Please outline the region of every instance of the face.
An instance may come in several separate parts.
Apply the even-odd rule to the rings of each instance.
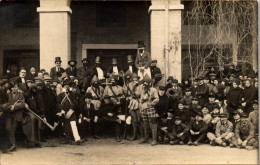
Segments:
[[[243,80],[243,76],[241,74],[239,77],[240,80]]]
[[[192,104],[193,104],[197,105],[198,103],[198,101],[196,100],[192,100]]]
[[[253,104],[253,109],[258,112],[258,104],[253,103],[255,104]]]
[[[223,81],[220,82],[222,83],[220,84],[225,85],[225,82]]]
[[[249,80],[245,81],[245,86],[248,87],[251,85],[249,81],[247,81]]]
[[[177,120],[179,119],[175,120],[175,124],[177,125],[181,124],[181,120]]]
[[[187,96],[191,96],[191,91],[186,91],[185,94]]]
[[[213,71],[214,73],[214,68],[213,67],[210,69],[212,73]]]
[[[213,81],[213,82],[215,86],[218,85],[218,81],[216,80]]]
[[[11,72],[8,68],[6,71],[6,73],[10,73]]]
[[[202,110],[202,112],[205,116],[206,113],[207,115],[209,111],[208,108],[204,107]]]
[[[211,103],[215,101],[215,98],[213,97],[209,97],[209,102],[211,102]]]
[[[254,84],[255,88],[258,88],[258,83],[257,80]]]
[[[238,87],[237,83],[233,82],[232,84],[233,88],[237,88]]]
[[[173,114],[169,112],[167,114],[168,117],[172,118],[173,116]]]
[[[221,122],[226,122],[227,121],[227,117],[222,117],[220,118]]]
[[[19,72],[19,76],[22,78],[25,78],[26,74],[26,70],[23,70],[23,69]]]
[[[164,90],[159,90],[159,92],[158,92],[160,96],[163,96],[165,92]]]
[[[144,47],[142,48],[138,48],[138,50],[140,54],[144,53]]]
[[[111,81],[109,81],[113,84],[111,85],[115,85],[115,79],[111,79]]]
[[[58,68],[59,67],[61,66],[61,62],[55,62],[55,64]]]
[[[184,107],[183,104],[178,104],[178,107],[181,111]]]
[[[11,89],[13,93],[17,93],[18,91],[18,86],[16,84],[15,86],[11,88]]]
[[[133,80],[134,84],[137,84],[138,83],[138,79],[134,78]]]
[[[39,78],[43,78],[43,73],[39,72],[38,75]]]
[[[246,117],[242,117],[240,118],[242,122],[244,122],[248,119]]]
[[[234,114],[233,116],[234,120],[236,120],[240,119],[240,115],[238,114]]]
[[[213,111],[214,115],[215,114],[219,113],[219,109],[218,108],[214,108]]]
[[[190,83],[186,80],[184,82],[184,84],[188,85],[186,84]]]
[[[90,103],[91,99],[90,98],[86,98],[85,101],[86,103]]]
[[[151,62],[151,67],[155,67],[156,65],[157,64],[153,62],[152,64]]]
[[[194,86],[197,86],[198,84],[197,80],[196,82],[195,80],[193,83]]]

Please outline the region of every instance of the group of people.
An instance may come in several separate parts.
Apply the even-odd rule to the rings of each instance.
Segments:
[[[156,65],[157,61],[151,59],[150,53],[145,51],[145,46],[142,41],[138,45],[138,52],[134,62],[131,55],[127,56],[128,65],[122,69],[117,65],[117,60],[113,57],[111,68],[106,69],[102,67],[100,55],[96,57],[94,66],[90,66],[88,59],[84,57],[81,67],[77,68],[77,62],[72,60],[68,62],[69,67],[64,70],[61,66],[61,57],[55,57],[55,67],[51,68],[50,73],[43,69],[37,72],[33,66],[28,72],[25,68],[20,68],[18,76],[13,76],[9,71],[0,81],[1,147],[4,153],[16,150],[16,127],[20,124],[26,139],[27,145],[31,147],[41,147],[40,142],[45,140],[50,136],[61,139],[63,143],[74,143],[79,145],[91,137],[99,140],[101,135],[115,136],[116,141],[120,142],[122,138],[129,140],[139,140],[139,143],[148,143],[151,134],[152,140],[151,145],[164,144],[178,144],[199,145],[199,143],[208,143],[212,145],[217,145],[251,149],[258,148],[258,80],[256,74],[244,75],[231,67],[225,74],[218,74],[212,69],[202,77],[191,80],[180,82],[172,76],[168,77],[166,85],[161,85],[160,81],[164,75]],[[4,142],[5,136],[4,131],[10,144]]]

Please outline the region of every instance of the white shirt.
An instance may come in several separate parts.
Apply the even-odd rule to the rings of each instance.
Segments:
[[[113,73],[116,75],[118,75],[118,70],[117,66],[113,66]]]
[[[96,67],[96,68],[98,75],[97,75],[99,80],[103,79],[104,78],[104,74],[102,69],[100,67]]]
[[[22,83],[26,83],[25,78],[21,78]]]
[[[133,72],[132,66],[129,66],[129,70],[132,74]]]

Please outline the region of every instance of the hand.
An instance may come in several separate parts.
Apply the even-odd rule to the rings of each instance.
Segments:
[[[88,118],[85,119],[87,120],[85,121],[90,122],[90,119]]]
[[[82,120],[80,119],[79,118],[78,123],[81,124]]]
[[[108,116],[112,117],[113,115],[113,113],[108,113]]]
[[[62,114],[60,113],[56,113],[57,116],[62,116]]]
[[[246,106],[246,102],[240,104],[244,107]]]
[[[27,105],[25,102],[25,109],[29,109],[28,103]]]
[[[242,146],[245,147],[246,147],[247,142],[246,139],[243,143],[242,141]]]
[[[156,112],[155,117],[159,117],[159,116]]]
[[[241,145],[242,144],[242,140],[240,139],[238,139],[238,145]]]
[[[179,138],[183,136],[183,133],[181,133],[176,136],[179,137]]]
[[[118,105],[122,104],[118,101],[115,103]]]
[[[191,135],[194,135],[194,131],[190,130]]]
[[[96,117],[95,115],[94,122],[95,123],[97,123],[98,119],[97,115]]]
[[[13,111],[14,111],[14,105],[11,105],[10,110]]]

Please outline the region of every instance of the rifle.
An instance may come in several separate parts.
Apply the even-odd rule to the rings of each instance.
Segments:
[[[27,107],[24,107],[33,114],[45,124],[53,131],[55,130],[55,129],[58,125],[58,123],[53,125],[55,126],[54,127],[50,125],[47,121],[42,118],[33,111]]]

